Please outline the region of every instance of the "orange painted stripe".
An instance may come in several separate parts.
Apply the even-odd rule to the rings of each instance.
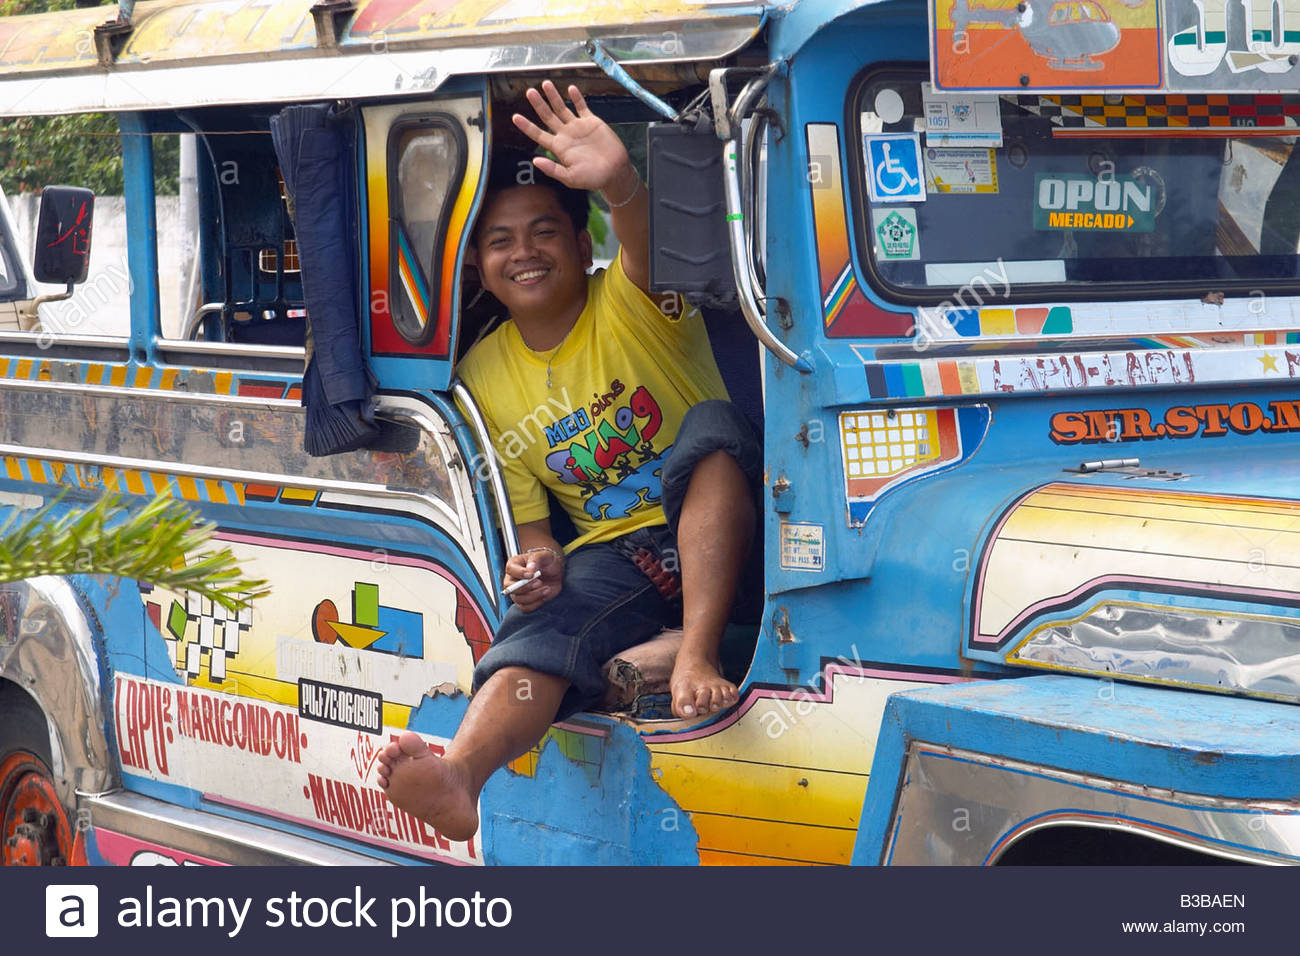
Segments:
[[[154,494],[161,495],[172,496],[171,486],[167,476],[159,473],[144,473],[144,477],[150,482]]]
[[[231,486],[234,492],[236,503],[240,505],[245,505],[245,487],[243,483],[232,483]]]
[[[956,363],[952,361],[939,361],[938,366],[943,395],[957,395],[963,393]]]
[[[227,498],[224,490],[220,482],[212,479],[204,479],[204,486],[209,500],[216,503],[227,503]]]
[[[176,480],[179,487],[182,498],[189,501],[195,501],[200,500],[200,497],[195,479],[188,476],[178,476]]]
[[[17,459],[11,456],[6,456],[5,460],[5,468],[7,477],[14,480],[23,480],[23,476],[20,464]]]
[[[152,379],[154,370],[146,367],[139,367],[136,371],[133,387],[138,388],[146,388],[150,386]]]
[[[30,379],[33,365],[32,359],[19,359],[17,364],[15,377],[22,379]]]
[[[146,490],[142,473],[135,470],[127,470],[124,474],[126,486],[129,491],[136,494],[144,494]]]
[[[229,372],[220,372],[215,375],[215,386],[217,394],[231,394],[233,383],[233,373]]]
[[[124,366],[113,366],[110,375],[109,384],[114,387],[122,387],[126,385],[128,369]]]
[[[701,848],[698,852],[700,864],[707,866],[803,866],[826,865],[800,860],[790,860]]]
[[[161,383],[160,387],[165,390],[174,390],[177,373],[177,369],[170,368],[163,371]]]

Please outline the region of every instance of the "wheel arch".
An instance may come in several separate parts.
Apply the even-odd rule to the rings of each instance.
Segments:
[[[17,706],[33,705],[44,719],[48,732],[48,757],[58,796],[66,807],[76,809],[78,793],[99,793],[116,787],[120,776],[109,745],[106,702],[96,643],[98,624],[89,617],[71,583],[63,578],[45,577],[0,585],[0,701],[18,701]]]
[[[1258,864],[1262,862],[1257,855],[1128,824],[1068,820],[1027,829],[1000,847],[988,861],[989,865],[1005,866],[1026,865],[1225,865]]]

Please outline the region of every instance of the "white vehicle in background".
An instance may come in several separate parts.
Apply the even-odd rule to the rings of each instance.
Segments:
[[[30,310],[36,287],[30,263],[30,255],[19,249],[16,239],[17,233],[6,197],[0,187],[0,331],[29,330],[37,325],[35,312]]]

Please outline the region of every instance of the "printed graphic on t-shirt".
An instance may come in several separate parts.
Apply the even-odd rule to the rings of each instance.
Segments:
[[[577,485],[585,500],[584,509],[593,520],[625,518],[640,508],[661,502],[661,472],[669,447],[657,449],[652,441],[664,425],[660,406],[644,384],[629,392],[620,380],[614,379],[605,393],[593,396],[590,405],[576,408],[544,430],[550,451],[546,454],[546,464],[561,483]]]

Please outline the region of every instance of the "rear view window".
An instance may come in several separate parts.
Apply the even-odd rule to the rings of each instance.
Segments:
[[[390,287],[396,291],[392,304],[393,323],[400,334],[413,345],[427,345],[433,338],[436,323],[435,306],[438,277],[436,255],[449,210],[449,198],[460,180],[464,163],[464,145],[453,124],[440,116],[407,119],[393,128],[390,141],[391,186],[390,199],[392,257]]]
[[[922,75],[882,72],[862,83],[855,101],[860,248],[869,249],[876,282],[902,299],[921,300],[961,287],[988,266],[1006,275],[1014,297],[1025,298],[1084,286],[1095,296],[1101,284],[1168,295],[1171,285],[1210,290],[1239,286],[1250,289],[1293,281],[1300,275],[1300,156],[1294,136],[1270,135],[1269,126],[1295,126],[1300,98],[1276,96],[991,95],[983,98],[984,115],[971,125],[1000,135],[1000,146],[978,135],[942,146],[925,129]],[[891,201],[894,188],[909,200]],[[894,152],[881,151],[886,139]]]

